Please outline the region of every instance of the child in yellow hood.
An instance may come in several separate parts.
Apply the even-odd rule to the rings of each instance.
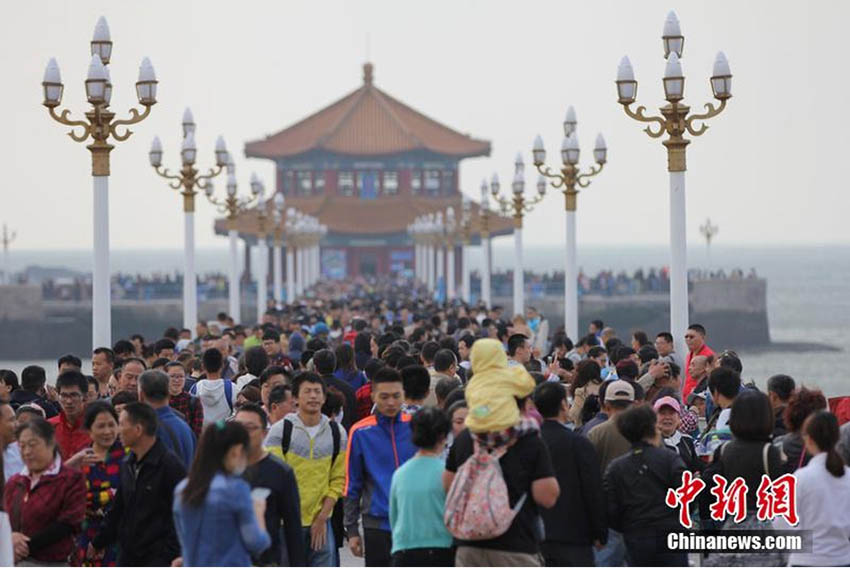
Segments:
[[[465,390],[465,396],[469,410],[465,423],[471,433],[500,432],[516,426],[520,420],[520,412],[515,398],[524,398],[532,392],[535,386],[534,380],[523,366],[508,367],[507,357],[500,342],[493,339],[478,339],[473,344],[470,355],[470,361],[473,375]]]

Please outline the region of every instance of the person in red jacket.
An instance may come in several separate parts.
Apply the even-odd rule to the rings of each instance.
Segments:
[[[682,392],[683,400],[687,400],[688,396],[697,384],[697,381],[691,377],[690,371],[690,367],[692,359],[697,356],[703,356],[708,357],[714,355],[714,351],[705,343],[706,334],[706,330],[701,324],[693,324],[688,327],[684,337],[688,350],[685,366],[685,381]]]
[[[40,563],[66,564],[74,548],[74,536],[78,533],[85,518],[86,506],[86,487],[83,474],[62,464],[57,448],[53,427],[42,418],[33,418],[18,427],[17,438],[25,468],[9,479],[4,489],[4,507],[10,518],[14,552],[16,564],[24,560]]]
[[[84,375],[79,370],[68,370],[59,375],[56,382],[56,387],[61,408],[60,414],[49,419],[49,423],[54,426],[57,446],[62,459],[69,467],[78,468],[80,464],[75,461],[70,461],[82,450],[87,449],[91,441],[89,434],[84,428],[85,402],[85,395],[88,389],[88,384]]]

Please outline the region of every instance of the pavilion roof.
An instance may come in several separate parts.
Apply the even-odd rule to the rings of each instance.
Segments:
[[[372,156],[393,154],[417,150],[428,150],[435,153],[458,157],[489,156],[491,143],[458,132],[428,117],[384,92],[373,84],[373,65],[367,62],[364,66],[364,81],[361,87],[328,106],[277,133],[260,140],[248,142],[244,148],[247,157],[275,159],[296,156],[312,150],[320,149],[335,153],[356,156]]]

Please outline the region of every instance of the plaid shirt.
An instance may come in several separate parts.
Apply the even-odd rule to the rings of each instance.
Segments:
[[[170,397],[169,406],[183,415],[191,429],[197,437],[200,437],[203,426],[204,418],[203,406],[199,400],[188,393],[184,391],[175,396]]]

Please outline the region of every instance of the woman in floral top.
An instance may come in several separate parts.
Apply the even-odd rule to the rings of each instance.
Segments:
[[[75,565],[86,566],[115,566],[117,559],[117,545],[108,548],[102,558],[92,558],[86,556],[89,543],[99,532],[103,521],[111,505],[117,490],[120,479],[120,465],[126,454],[125,449],[118,438],[118,416],[112,405],[104,401],[97,401],[87,406],[85,421],[85,426],[92,440],[91,447],[84,449],[67,461],[67,465],[78,468],[84,473],[86,485],[86,515],[82,527],[82,531],[78,537],[75,558]]]

